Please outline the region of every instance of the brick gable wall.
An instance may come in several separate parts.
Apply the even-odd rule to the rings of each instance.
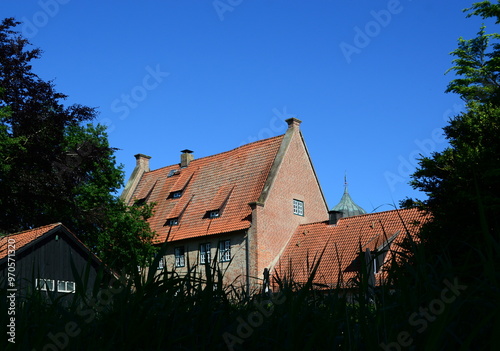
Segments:
[[[281,164],[277,170],[263,205],[256,205],[252,215],[253,219],[248,235],[253,236],[250,241],[251,257],[251,276],[261,278],[264,268],[271,268],[275,263],[299,224],[328,220],[328,209],[308,154],[302,135],[297,126],[291,126],[287,133],[289,137],[288,145],[282,156]],[[293,213],[293,199],[304,201],[304,217]]]

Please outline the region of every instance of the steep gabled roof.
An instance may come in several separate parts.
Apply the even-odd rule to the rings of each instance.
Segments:
[[[24,231],[0,237],[0,260],[6,257],[8,253],[8,247],[11,242],[14,247],[15,251],[19,251],[25,246],[55,228],[62,225],[61,223],[57,223],[48,225],[29,230]]]
[[[40,227],[0,237],[0,262],[6,258],[10,249],[9,244],[12,244],[15,248],[16,255],[21,253],[30,246],[42,240],[47,236],[57,232],[58,233],[62,232],[66,233],[68,238],[84,251],[89,253],[94,260],[98,263],[101,263],[100,259],[94,254],[78,239],[74,233],[73,233],[61,223],[55,223]]]
[[[303,225],[299,226],[292,237],[274,269],[274,273],[281,278],[286,277],[300,283],[305,283],[309,276],[313,263],[317,261],[324,250],[314,281],[322,286],[334,287],[338,284],[343,287],[348,286],[349,280],[355,276],[359,268],[358,254],[360,250],[364,251],[368,248],[372,252],[384,246],[388,242],[394,245],[402,242],[407,235],[407,230],[413,237],[425,221],[431,217],[416,209],[406,209],[381,212],[349,217],[339,219],[336,225],[330,225],[328,221]]]
[[[141,178],[131,197],[130,203],[139,200],[156,203],[154,215],[148,220],[152,229],[157,233],[156,243],[178,240],[235,231],[250,228],[252,209],[248,204],[259,199],[284,136],[282,135],[241,146],[233,150],[202,158],[192,160],[187,167],[183,168],[176,164],[144,173]],[[208,211],[220,210],[220,218],[209,218]],[[178,224],[169,226],[175,218]]]

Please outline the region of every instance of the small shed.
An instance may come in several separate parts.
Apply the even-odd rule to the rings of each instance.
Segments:
[[[62,223],[56,223],[0,237],[0,282],[1,286],[11,292],[15,292],[19,296],[25,296],[28,292],[38,288],[42,291],[51,292],[57,297],[63,294],[74,294],[80,283],[88,291],[92,289],[98,273],[104,266],[102,262],[67,228]],[[84,271],[88,271],[88,279],[80,279],[75,275],[75,271],[79,277],[84,277]]]

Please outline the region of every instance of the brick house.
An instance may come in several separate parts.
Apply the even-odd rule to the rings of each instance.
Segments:
[[[328,220],[328,208],[307,149],[300,127],[301,121],[295,118],[287,119],[288,128],[285,134],[251,143],[226,152],[198,159],[194,158],[191,150],[182,150],[180,163],[153,170],[149,169],[149,156],[137,154],[135,168],[121,196],[126,203],[156,203],[154,216],[149,219],[150,226],[158,235],[154,242],[158,245],[166,244],[166,254],[163,258],[163,266],[181,273],[186,271],[188,266],[198,265],[198,269],[208,262],[215,262],[226,272],[224,278],[226,283],[236,282],[249,288],[258,287],[264,269],[274,266],[298,226],[303,224]]]

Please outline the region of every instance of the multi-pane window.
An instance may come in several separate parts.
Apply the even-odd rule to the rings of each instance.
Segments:
[[[176,191],[171,193],[171,197],[175,199],[178,198],[180,198],[182,195],[182,191]]]
[[[184,267],[185,265],[184,247],[177,247],[174,249],[175,261],[175,267]]]
[[[60,280],[56,281],[51,279],[36,279],[36,288],[38,288],[43,291],[55,291],[63,293],[74,293],[76,289],[75,288],[75,282],[73,281],[66,281]]]
[[[224,240],[226,241],[221,241],[219,244],[220,262],[227,262],[231,260],[231,249],[230,240]]]
[[[303,201],[298,200],[294,199],[293,202],[293,213],[297,215],[304,216],[304,205]]]
[[[74,293],[75,291],[75,282],[71,281],[63,281],[59,280],[57,286],[57,291],[59,292]]]
[[[210,248],[211,250],[211,244],[209,243],[205,243],[200,245],[200,263],[203,264],[210,263],[211,259]]]
[[[160,270],[164,269],[164,257],[161,257],[158,262],[157,270]]]
[[[44,291],[55,291],[55,281],[50,279],[36,279],[36,287]]]

